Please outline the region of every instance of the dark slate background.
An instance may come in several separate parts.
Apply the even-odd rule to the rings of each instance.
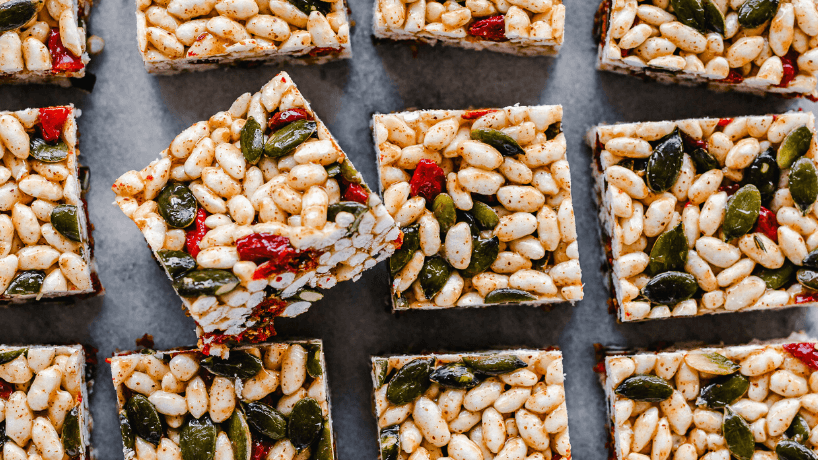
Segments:
[[[285,68],[370,184],[376,183],[375,158],[369,128],[371,114],[414,108],[460,108],[522,104],[563,104],[586,298],[574,307],[564,306],[549,312],[526,307],[497,307],[480,310],[411,312],[396,316],[389,313],[386,264],[367,271],[359,282],[341,284],[303,316],[278,322],[281,337],[319,337],[325,341],[339,459],[373,459],[377,457],[376,424],[372,414],[368,359],[371,354],[442,350],[461,351],[512,345],[539,347],[557,345],[564,351],[568,408],[574,459],[606,460],[604,397],[593,371],[595,343],[642,346],[659,341],[699,341],[737,343],[785,336],[797,329],[815,333],[817,314],[805,309],[744,313],[619,326],[607,311],[602,269],[603,264],[589,165],[591,155],[582,138],[594,123],[758,114],[813,107],[813,103],[733,94],[716,94],[700,88],[670,87],[594,70],[596,48],[591,37],[595,1],[567,0],[566,44],[559,58],[526,58],[446,48],[418,47],[374,42],[371,36],[372,0],[351,0],[354,59],[321,66]],[[186,127],[228,107],[242,92],[255,92],[280,69],[272,67],[221,70],[170,77],[152,77],[145,72],[137,52],[133,1],[103,0],[92,13],[91,32],[106,39],[104,54],[94,57],[89,69],[99,77],[93,93],[38,86],[0,88],[0,109],[9,110],[72,103],[84,111],[80,121],[82,162],[93,169],[89,202],[101,279],[108,293],[103,297],[79,302],[74,306],[16,306],[0,310],[0,343],[47,343],[80,342],[97,347],[100,361],[91,406],[94,418],[93,444],[100,460],[122,458],[110,369],[103,361],[116,350],[130,350],[144,333],[153,334],[158,349],[195,344],[193,322],[185,316],[167,280],[152,259],[139,231],[116,207],[110,185],[123,172],[144,167]]]

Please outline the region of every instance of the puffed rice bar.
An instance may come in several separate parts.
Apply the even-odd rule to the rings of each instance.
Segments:
[[[484,306],[491,304],[513,303],[542,304],[581,300],[583,296],[565,136],[561,130],[562,106],[512,106],[501,109],[463,110],[433,110],[374,115],[372,124],[385,206],[404,233],[403,245],[390,260],[394,310]]]
[[[518,350],[484,353],[408,355],[372,358],[375,415],[378,421],[381,460],[450,459],[473,460],[487,459],[554,460],[571,458],[571,453],[561,351]]]
[[[476,50],[487,50],[526,56],[545,55],[557,55],[564,39],[565,7],[561,0],[468,0],[464,5],[453,1],[441,2],[421,0],[405,2],[401,0],[374,0],[374,33],[376,37],[394,40],[408,40],[434,45],[438,43]]]
[[[657,352],[640,351],[635,353],[607,351],[600,377],[607,397],[608,419],[612,429],[615,460],[673,459],[678,460],[728,460],[732,457],[756,460],[799,459],[816,459],[818,442],[818,353],[815,341],[794,333],[788,340],[739,346],[722,346],[687,349],[674,348]]]
[[[85,460],[93,457],[90,445],[91,417],[88,405],[90,383],[86,381],[86,357],[82,346],[51,346],[33,345],[25,347],[1,345],[0,350],[0,424],[0,458],[7,460],[23,460],[27,459],[60,460],[67,458]]]
[[[0,301],[19,302],[73,296],[89,296],[103,292],[95,267],[91,229],[83,196],[87,182],[87,171],[81,170],[78,163],[77,132],[76,117],[80,112],[71,105],[0,113],[0,150],[3,154],[0,170],[0,288]]]
[[[401,233],[375,193],[371,193],[354,166],[286,73],[280,73],[257,93],[241,95],[230,108],[186,129],[146,169],[124,173],[112,186],[121,210],[139,226],[156,258],[161,262],[196,324],[201,346],[207,354],[228,354],[228,345],[243,341],[259,342],[274,334],[272,323],[274,316],[297,316],[323,296],[312,288],[329,289],[339,282],[358,279],[363,271],[392,255]]]
[[[139,49],[148,72],[162,74],[213,69],[221,65],[245,65],[293,63],[318,64],[333,60],[351,58],[350,25],[346,0],[137,0],[137,34]]]
[[[86,32],[85,23],[92,5],[92,0],[10,0],[0,5],[0,69],[0,83],[52,83],[64,86],[71,86],[77,79],[85,76],[85,68],[90,60],[86,47]]]
[[[619,321],[628,321],[763,309],[775,309],[810,304],[818,301],[815,250],[818,246],[818,206],[814,206],[818,185],[815,175],[816,145],[813,113],[791,112],[786,114],[719,119],[711,118],[596,126],[588,132],[587,142],[595,149],[593,168],[608,261],[612,269],[612,287]]]
[[[768,93],[814,99],[818,96],[814,72],[818,69],[818,12],[813,0],[769,0],[759,1],[725,0],[603,0],[595,18],[595,38],[599,42],[597,68],[623,74],[650,78],[660,82],[687,85],[701,84],[718,91],[734,90],[762,95]],[[673,6],[686,12],[681,16],[674,13]]]
[[[256,458],[306,460],[336,460],[336,456],[322,342],[318,340],[266,343],[234,349],[229,358],[205,357],[195,349],[126,352],[110,358],[114,386],[116,391],[125,460],[152,458],[181,460],[187,458],[244,459]],[[209,456],[202,457],[200,452],[209,452]]]

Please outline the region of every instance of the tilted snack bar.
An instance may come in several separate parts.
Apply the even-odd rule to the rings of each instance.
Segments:
[[[88,172],[80,169],[78,162],[76,111],[71,105],[0,113],[0,151],[4,152],[0,172],[0,292],[0,301],[16,302],[73,296],[89,296],[103,292],[93,258],[93,241],[85,203],[82,197],[87,186]]]
[[[499,352],[409,355],[372,358],[372,377],[375,388],[374,405],[378,422],[381,460],[448,458],[476,460],[493,458],[504,459],[547,460],[569,459],[571,455],[561,351],[516,349]]]
[[[463,5],[453,1],[443,2],[420,0],[409,2],[398,0],[375,0],[374,5],[374,33],[376,37],[397,40],[408,40],[434,45],[438,43],[476,50],[486,50],[527,56],[540,55],[557,55],[564,39],[565,8],[561,0],[469,0]]]
[[[753,1],[729,0],[603,0],[595,18],[595,37],[599,42],[597,68],[622,74],[646,77],[665,83],[676,83],[686,85],[703,84],[714,90],[733,90],[758,94],[773,93],[791,97],[806,97],[813,99],[817,96],[815,72],[818,68],[818,11],[812,0],[761,0]]]
[[[246,65],[292,63],[321,63],[351,57],[350,26],[347,1],[342,0],[188,0],[137,0],[137,34],[139,49],[148,72],[164,74],[212,69],[222,65]]]
[[[90,445],[91,417],[88,405],[90,384],[86,380],[86,357],[82,346],[44,346],[40,345],[20,346],[9,346],[1,345],[0,350],[0,450],[0,456],[6,460],[38,459],[47,460],[61,460],[65,458],[88,460],[93,457]]]
[[[322,344],[320,340],[282,342],[235,348],[228,359],[204,356],[195,349],[180,349],[167,351],[127,352],[110,358],[114,386],[116,390],[125,460],[149,458],[168,459],[255,459],[336,460],[336,454]]]
[[[403,231],[403,245],[390,260],[393,294],[393,309],[463,307],[507,303],[543,304],[582,299],[582,288],[565,137],[561,130],[562,106],[513,106],[500,109],[464,110],[434,110],[374,115],[373,128],[386,209]]]
[[[233,343],[263,341],[275,334],[272,323],[275,316],[294,316],[304,312],[323,295],[311,288],[329,289],[339,282],[358,279],[364,270],[387,258],[399,244],[400,232],[376,194],[372,194],[362,178],[286,73],[280,73],[257,93],[241,95],[227,111],[219,112],[207,121],[198,122],[182,132],[160,156],[143,170],[124,173],[113,185],[119,207],[138,225],[158,261],[162,264],[188,311],[196,322],[201,346],[206,354],[226,354]]]
[[[612,269],[612,288],[619,321],[626,321],[788,307],[818,302],[818,206],[814,205],[818,191],[814,118],[811,112],[793,112],[779,115],[602,125],[589,130],[587,141],[594,149],[594,171],[608,261]]]
[[[776,343],[666,350],[658,352],[613,352],[604,358],[604,369],[601,378],[608,401],[608,414],[614,440],[612,458],[619,460],[663,459],[690,460],[727,460],[731,458],[759,460],[798,459],[817,459],[815,449],[818,443],[818,353],[813,340],[797,343]]]

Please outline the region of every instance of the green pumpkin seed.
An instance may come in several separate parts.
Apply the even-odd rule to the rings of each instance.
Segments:
[[[0,352],[0,365],[2,365],[12,361],[27,352],[27,348],[18,349],[2,352]]]
[[[6,438],[5,431],[5,420],[4,422],[0,422],[0,450],[1,452],[3,448],[5,443]]]
[[[413,257],[415,253],[419,248],[419,225],[416,224],[411,226],[402,228],[403,236],[403,242],[400,248],[396,250],[389,260],[390,272],[394,275],[401,271],[405,266]]]
[[[802,285],[806,287],[814,290],[818,290],[818,271],[809,269],[798,269],[796,276],[797,281]]]
[[[684,157],[683,146],[683,142],[676,129],[674,132],[662,138],[654,149],[648,160],[646,171],[646,182],[649,188],[656,193],[663,192],[671,188],[675,183],[680,175]],[[679,1],[694,1],[692,0],[676,0]]]
[[[325,167],[328,177],[334,177],[341,173],[341,166],[340,164],[336,162],[326,166]]]
[[[133,429],[137,435],[146,441],[157,446],[162,436],[162,422],[158,413],[152,403],[142,394],[134,393],[127,402],[125,408],[127,412],[127,418],[131,422]]]
[[[757,187],[761,195],[762,204],[769,202],[773,195],[777,189],[780,173],[780,169],[775,158],[775,152],[772,148],[768,148],[765,152],[755,158],[749,167],[745,168],[742,183],[743,185],[752,184]]]
[[[78,169],[78,182],[80,183],[80,187],[82,192],[87,192],[90,187],[90,168],[86,166],[80,166]]]
[[[477,221],[474,216],[474,215],[467,211],[456,210],[458,211],[456,213],[458,222],[465,222],[469,227],[472,238],[477,238],[480,234],[480,230]],[[445,236],[441,239],[445,240]]]
[[[740,366],[731,360],[720,354],[713,352],[694,352],[687,354],[684,358],[686,364],[696,370],[700,372],[717,375],[727,375],[732,374],[738,371]]]
[[[799,210],[805,215],[807,214],[818,196],[818,175],[811,159],[807,158],[801,158],[794,163],[789,174],[789,189],[794,202]]]
[[[525,362],[517,356],[512,354],[491,354],[487,355],[483,354],[481,355],[472,355],[463,357],[463,361],[474,370],[482,374],[491,375],[498,375],[512,372],[527,366]]]
[[[0,5],[0,33],[16,29],[21,28],[35,17],[40,9],[42,2],[37,0],[11,0]]]
[[[786,285],[790,285],[793,280],[793,276],[795,273],[795,267],[789,260],[785,260],[784,264],[780,268],[774,269],[768,269],[760,265],[757,265],[752,274],[764,280],[768,289],[776,290]]]
[[[127,413],[125,409],[124,409],[119,412],[119,417],[121,436],[123,441],[123,445],[125,449],[133,451],[135,447],[135,435],[132,424],[128,417]]]
[[[484,299],[484,303],[488,304],[517,303],[536,300],[537,296],[523,290],[508,288],[500,288],[492,291],[487,294]]]
[[[782,440],[776,445],[775,450],[779,460],[818,460],[818,455],[811,449],[793,440]]]
[[[82,242],[82,225],[79,212],[78,207],[70,204],[62,204],[54,207],[50,215],[52,227],[63,236],[73,241]]]
[[[676,271],[668,271],[655,276],[642,288],[642,295],[646,297],[650,302],[661,305],[674,305],[680,302],[691,298],[696,292],[698,288],[698,284],[693,276],[687,273]]]
[[[329,5],[321,0],[287,0],[295,6],[305,14],[309,16],[312,11],[318,11],[325,15],[330,13],[330,5]]]
[[[635,401],[654,402],[660,402],[669,399],[673,392],[673,387],[664,379],[658,376],[652,375],[637,375],[628,378],[618,385],[615,391],[616,394]]]
[[[18,273],[11,282],[3,295],[10,296],[30,295],[39,293],[43,283],[45,276],[44,272],[39,270],[29,270]]]
[[[376,388],[380,388],[384,384],[387,382],[388,366],[388,360],[384,358],[376,358],[373,362],[373,375],[375,376],[375,380]]]
[[[234,460],[251,460],[252,448],[250,429],[244,414],[239,408],[235,408],[231,416],[226,422],[224,428],[231,443],[233,452]]]
[[[189,417],[182,429],[180,433],[179,444],[183,460],[212,460],[215,456],[217,429],[208,415],[204,414],[201,418],[197,419]]]
[[[64,420],[61,436],[61,439],[65,454],[71,457],[78,456],[82,451],[83,446],[82,443],[78,409],[79,408],[75,407],[69,411]]]
[[[308,348],[308,353],[307,364],[306,366],[308,375],[314,378],[320,377],[323,373],[323,366],[321,360],[321,349],[320,345],[313,345]]]
[[[249,117],[240,132],[240,148],[247,163],[252,164],[258,163],[264,151],[264,137],[263,130],[260,125],[253,117]]]
[[[319,441],[313,458],[316,460],[334,460],[334,444],[329,422],[326,421],[321,432]]]
[[[561,132],[562,134],[561,122],[555,122],[548,126],[548,127],[545,131],[546,139],[551,140],[557,137]]]
[[[747,0],[739,6],[738,15],[738,19],[739,25],[746,29],[753,29],[760,26],[774,17],[778,8],[779,0]]]
[[[707,407],[712,409],[721,408],[731,404],[745,394],[748,389],[750,384],[748,378],[738,373],[732,375],[719,377],[715,379],[709,384],[702,389],[696,403],[699,406]]]
[[[392,425],[394,426],[387,427],[381,430],[379,442],[381,456],[381,460],[397,460],[399,456],[399,447],[400,442],[399,433],[399,425]]]
[[[341,212],[346,212],[352,214],[357,217],[368,210],[367,205],[352,201],[341,201],[341,202],[330,204],[327,210],[327,222],[335,222],[337,215]]]
[[[324,421],[321,406],[313,399],[308,397],[300,400],[294,406],[289,418],[288,429],[288,436],[290,441],[295,447],[299,451],[312,444],[321,431]]]
[[[180,296],[187,297],[197,297],[200,295],[223,295],[233,290],[240,282],[238,278],[231,272],[226,270],[212,269],[193,270],[174,282],[174,286]]]
[[[349,158],[344,158],[340,165],[340,172],[342,177],[348,182],[358,184],[362,184],[363,178],[361,174],[357,171],[352,163],[347,159]]]
[[[722,426],[724,439],[728,449],[732,455],[737,460],[750,460],[754,453],[755,441],[752,431],[748,423],[739,415],[734,412],[730,407],[726,407],[724,413]]]
[[[30,155],[37,160],[46,163],[55,163],[63,161],[67,158],[69,151],[68,145],[64,142],[60,141],[55,144],[50,144],[40,138],[32,137],[30,140]],[[1,5],[0,6],[0,11],[4,5],[15,2],[12,0]]]
[[[462,363],[450,363],[441,366],[435,369],[430,376],[430,380],[448,388],[463,389],[470,389],[478,385],[480,381],[471,368]]]
[[[789,168],[795,161],[805,155],[809,149],[813,134],[805,124],[794,129],[788,133],[780,145],[778,149],[776,160],[779,167],[783,169]]]
[[[684,232],[683,224],[681,222],[673,228],[659,235],[655,241],[650,253],[650,262],[646,271],[652,275],[656,275],[664,272],[673,271],[683,271],[686,263],[688,254],[688,242]]]
[[[674,14],[679,22],[698,30],[704,30],[706,22],[706,12],[701,0],[671,0],[671,5],[674,11]]]
[[[500,243],[497,235],[486,239],[480,237],[472,239],[472,255],[468,267],[460,272],[464,276],[470,278],[489,269],[490,266],[494,263],[498,256],[500,251]]]
[[[477,222],[482,229],[487,230],[494,229],[499,223],[499,218],[493,208],[483,202],[475,201],[472,208],[471,212]]]
[[[418,276],[418,280],[426,298],[431,300],[441,290],[448,280],[452,272],[452,268],[442,257],[436,256],[425,258],[424,264]]]
[[[617,165],[631,170],[638,173],[646,170],[647,164],[647,159],[636,159],[626,158],[621,160]]]
[[[184,228],[190,226],[196,218],[198,205],[197,201],[190,189],[184,184],[175,182],[167,185],[162,189],[156,199],[159,213],[165,220],[170,227],[177,228]]]
[[[264,154],[269,158],[277,159],[287,155],[312,136],[316,132],[317,126],[315,122],[302,119],[293,122],[276,131],[269,138],[264,146]]]
[[[755,185],[749,184],[742,187],[728,200],[725,213],[724,222],[722,227],[725,241],[729,241],[739,237],[751,231],[755,224],[760,212],[761,204],[761,196],[759,191]]]
[[[720,169],[721,167],[717,159],[706,150],[702,148],[698,148],[693,150],[690,156],[694,164],[696,174],[702,174],[710,170],[716,169]]]
[[[240,350],[235,350],[230,353],[228,358],[224,359],[217,356],[209,356],[200,362],[201,366],[213,374],[226,377],[245,379],[251,378],[258,374],[262,369],[262,360],[246,351]]]
[[[702,3],[705,15],[705,26],[706,30],[715,32],[723,35],[726,27],[725,22],[725,18],[721,11],[713,0],[703,0]]]
[[[457,221],[455,205],[451,196],[446,193],[440,193],[434,200],[432,208],[435,217],[438,221],[442,233],[446,233]]]
[[[471,131],[471,139],[479,141],[489,145],[493,147],[503,155],[524,155],[525,151],[520,146],[511,136],[500,131],[492,129],[475,129]]]
[[[256,401],[248,403],[244,405],[245,412],[247,421],[250,426],[261,434],[275,441],[284,438],[287,433],[287,421],[285,417],[275,409],[264,403]]]
[[[809,425],[801,414],[796,414],[785,433],[788,438],[802,444],[806,444],[811,432]]]
[[[814,269],[818,270],[818,249],[815,249],[808,254],[802,261],[802,265],[807,268]]]
[[[168,250],[162,250],[157,251],[157,256],[165,269],[171,278],[175,279],[193,270],[196,266],[196,260],[190,255],[184,251]]]
[[[429,377],[431,375],[433,360],[428,358],[419,358],[409,362],[397,371],[388,384],[386,394],[388,401],[395,405],[402,405],[413,401],[423,394],[427,390],[431,384]]]

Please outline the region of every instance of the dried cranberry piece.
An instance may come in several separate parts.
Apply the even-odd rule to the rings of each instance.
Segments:
[[[483,109],[481,110],[472,110],[466,112],[460,117],[465,120],[470,120],[479,118],[489,113],[497,112],[499,109]]]
[[[722,127],[722,128],[730,124],[733,120],[732,118],[721,118],[717,124],[718,127]]]
[[[779,225],[775,215],[772,211],[762,206],[760,209],[759,215],[753,232],[761,233],[777,243],[777,229]]]
[[[267,456],[272,447],[272,443],[266,439],[262,437],[257,437],[253,442],[252,449],[251,460],[264,460]]]
[[[410,184],[411,188],[411,196],[421,196],[428,202],[433,201],[436,196],[440,194],[445,184],[445,172],[433,161],[428,159],[424,159],[419,162],[413,174]]]
[[[795,295],[795,304],[800,304],[807,303],[818,302],[818,292],[814,291],[806,291],[808,292],[803,292]]]
[[[799,71],[797,63],[797,59],[799,55],[797,51],[791,49],[789,52],[780,58],[782,62],[783,71],[783,75],[781,80],[777,87],[787,87],[798,73]]]
[[[476,21],[469,27],[468,32],[470,35],[475,36],[492,41],[506,41],[508,40],[505,35],[505,30],[504,15],[497,15]]]
[[[697,148],[701,148],[707,150],[707,141],[700,139],[696,139],[682,132],[681,134],[685,147],[691,151]]]
[[[282,264],[288,263],[298,252],[295,248],[291,246],[289,238],[282,236],[265,233],[253,233],[236,241],[236,247],[241,261],[252,261],[256,263],[267,260],[274,260]]]
[[[304,109],[302,108],[293,108],[278,112],[269,120],[269,128],[274,131],[279,129],[293,122],[304,119],[305,120],[313,120],[313,116]]]
[[[818,370],[818,350],[816,350],[814,343],[792,343],[783,345],[784,349],[804,363],[810,368]]]
[[[722,191],[726,192],[728,196],[732,196],[740,188],[740,184],[736,183],[729,185],[724,185],[719,187],[718,191]]]
[[[330,54],[338,53],[342,52],[342,47],[333,48],[335,47],[315,47],[310,50],[308,54],[313,57],[329,55]]]
[[[41,128],[41,132],[44,140],[51,142],[59,139],[64,124],[68,116],[72,111],[72,107],[48,107],[48,108],[39,108],[39,116]]]
[[[197,213],[194,224],[195,228],[187,231],[185,245],[186,251],[195,259],[200,251],[199,244],[202,240],[207,232],[207,228],[205,225],[205,220],[207,217],[207,213],[203,208],[199,207]]]
[[[3,399],[7,400],[14,391],[14,386],[0,378],[0,399]]]
[[[366,204],[368,200],[369,193],[360,184],[350,183],[349,184],[344,192],[344,200],[349,201],[354,201],[362,204]]]
[[[60,38],[59,28],[52,28],[47,40],[47,45],[51,55],[52,65],[52,73],[71,72],[75,72],[84,68],[81,58],[75,55],[65,48]]]
[[[728,74],[728,76],[721,80],[721,82],[735,84],[740,83],[745,79],[736,69],[731,69]]]

